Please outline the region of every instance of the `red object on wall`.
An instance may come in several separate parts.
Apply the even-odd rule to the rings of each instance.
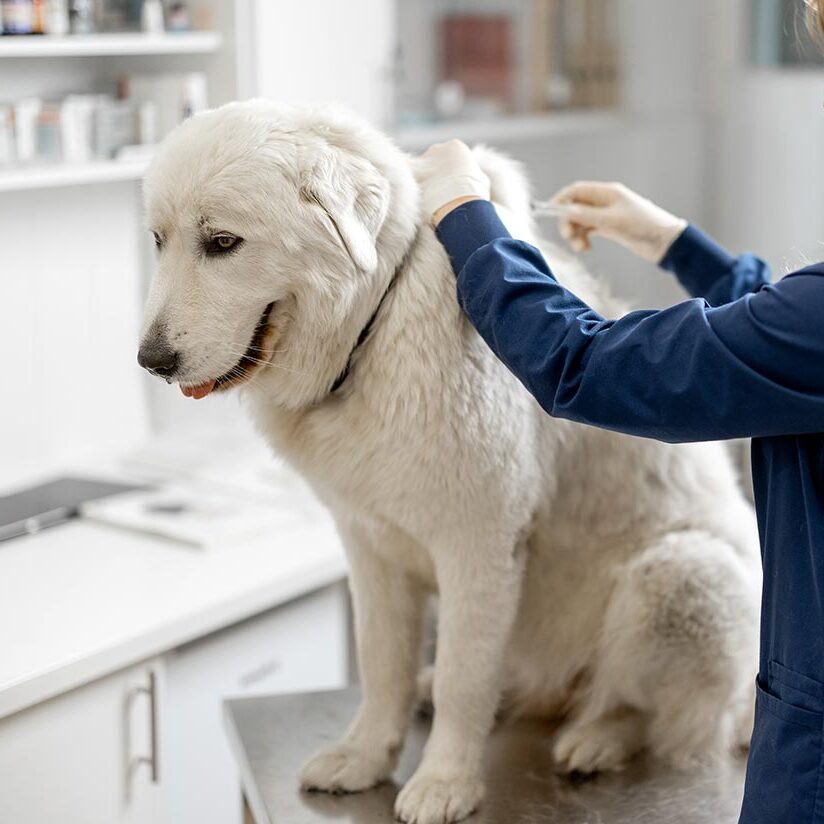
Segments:
[[[507,109],[511,109],[513,104],[513,55],[510,19],[503,15],[464,15],[446,15],[441,22],[441,79],[460,82],[467,97],[495,98]]]

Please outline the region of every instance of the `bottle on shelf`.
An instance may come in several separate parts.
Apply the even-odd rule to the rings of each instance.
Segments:
[[[16,159],[18,163],[25,164],[35,161],[37,157],[37,123],[44,103],[38,98],[26,98],[16,102],[14,106],[14,120],[16,151]]]
[[[69,10],[67,0],[47,0],[46,4],[45,19],[45,33],[54,36],[64,36],[68,34],[70,29],[69,24]]]
[[[161,0],[144,0],[141,15],[141,27],[144,32],[151,34],[161,34],[165,31],[165,27],[163,6]]]
[[[33,0],[3,0],[0,4],[2,27],[2,34],[7,35],[29,35],[34,33],[35,14]]]
[[[69,13],[70,30],[72,34],[90,34],[95,31],[94,12],[94,7],[93,0],[70,0]]]
[[[189,12],[187,4],[183,2],[173,2],[168,9],[168,30],[175,32],[184,32],[191,29],[191,24]]]
[[[45,34],[46,0],[32,0],[32,34],[40,35]]]

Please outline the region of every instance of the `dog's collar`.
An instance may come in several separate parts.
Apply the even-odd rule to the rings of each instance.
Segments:
[[[360,333],[354,347],[350,352],[343,370],[335,380],[330,390],[329,395],[336,393],[347,380],[352,370],[354,357],[357,351],[369,338],[382,308],[387,298],[394,287],[402,272],[406,268],[416,246],[420,235],[420,228],[419,228],[394,271],[391,278],[374,311]]]
[[[346,381],[351,372],[353,359],[357,351],[366,341],[369,337],[372,331],[378,315],[388,296],[392,290],[396,282],[401,271],[407,263],[408,252],[394,272],[386,289],[382,295],[373,313],[359,335],[355,345],[351,350],[344,368],[338,376],[332,386],[329,394],[333,394],[339,390]]]

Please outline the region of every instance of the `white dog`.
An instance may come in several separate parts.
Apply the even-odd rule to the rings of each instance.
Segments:
[[[756,654],[759,563],[753,514],[739,492],[727,454],[720,444],[667,445],[550,419],[491,353],[459,311],[449,260],[421,212],[411,161],[382,134],[345,114],[283,107],[259,101],[227,106],[189,119],[166,140],[153,163],[145,184],[148,219],[160,248],[139,361],[195,398],[241,384],[261,433],[306,476],[335,517],[349,557],[364,700],[345,738],[304,766],[303,787],[331,791],[362,791],[387,778],[394,768],[415,700],[424,603],[428,593],[439,592],[438,644],[432,689],[435,715],[422,763],[396,799],[396,813],[402,821],[432,824],[462,819],[482,798],[482,754],[502,695],[516,711],[551,715],[562,722],[553,755],[563,770],[615,770],[641,748],[680,764],[713,757],[749,740]],[[481,148],[477,152],[513,234],[535,243],[525,178],[515,163]],[[559,279],[607,315],[622,311],[575,261],[555,247],[544,247]]]

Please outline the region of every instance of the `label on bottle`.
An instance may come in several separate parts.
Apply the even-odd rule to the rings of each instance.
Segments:
[[[31,0],[2,0],[2,30],[4,34],[33,34],[34,22],[34,8]]]

